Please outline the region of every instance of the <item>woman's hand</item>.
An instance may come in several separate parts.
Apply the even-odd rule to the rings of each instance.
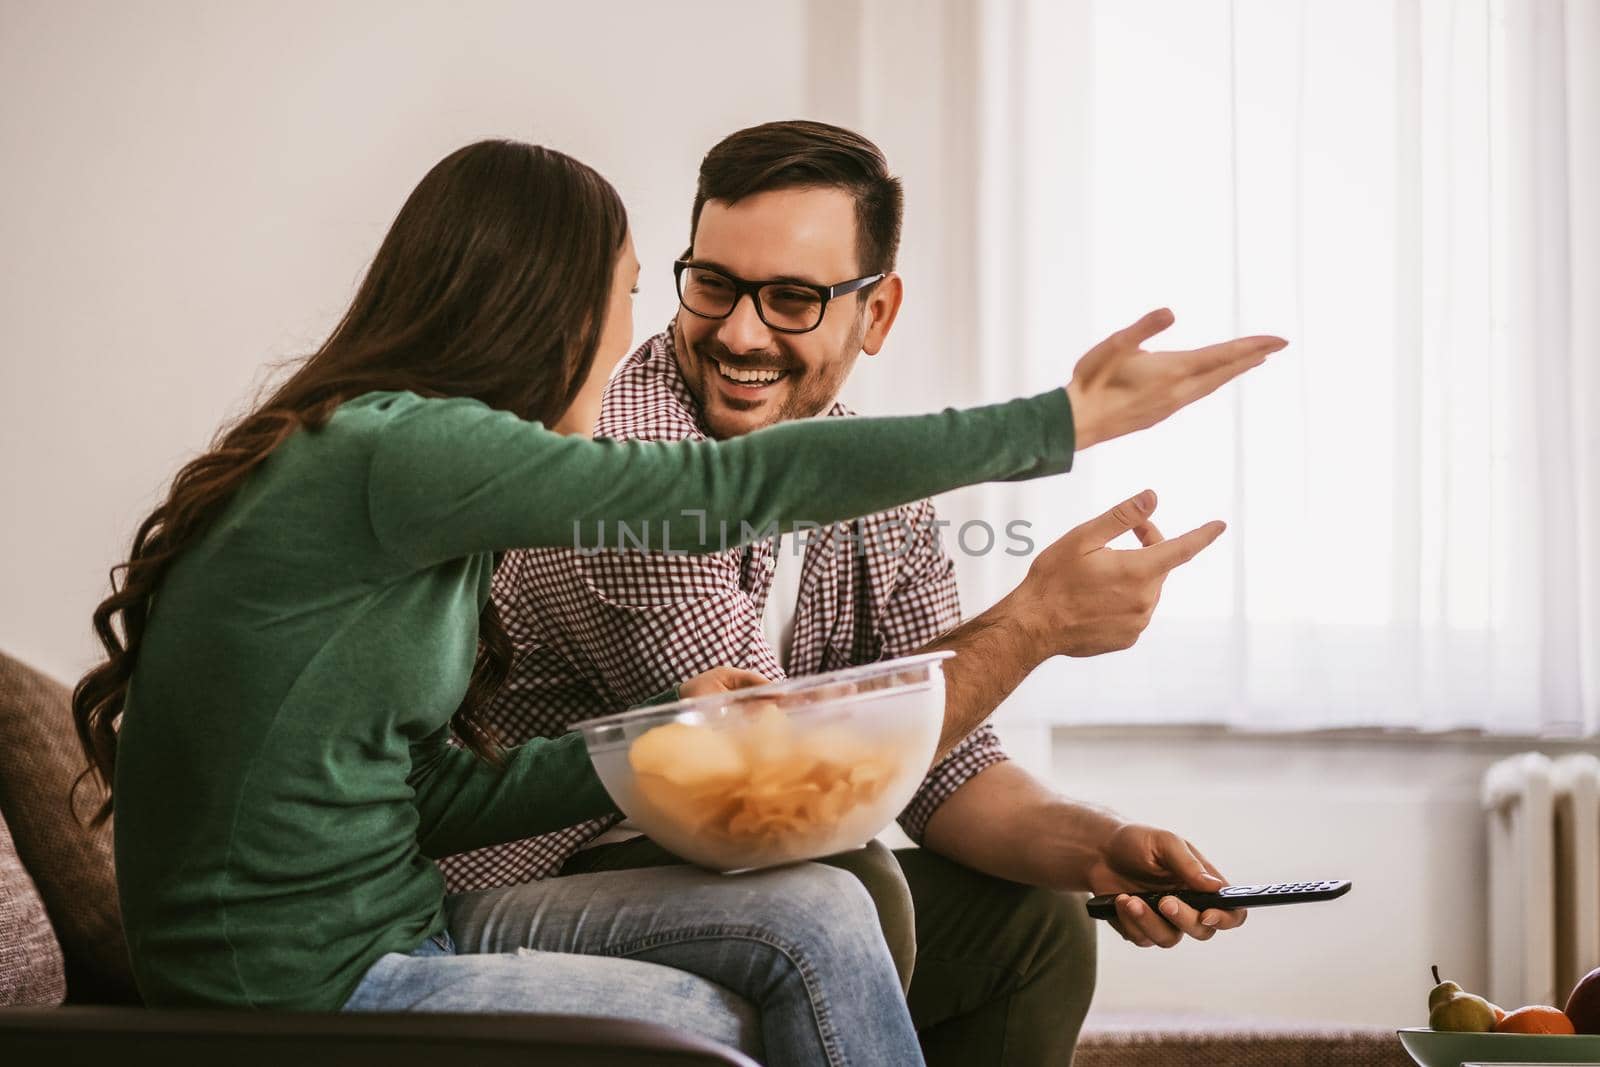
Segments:
[[[1149,352],[1141,344],[1169,327],[1175,319],[1171,311],[1163,308],[1152,312],[1098,344],[1080,359],[1066,388],[1072,407],[1077,451],[1081,451],[1095,444],[1152,426],[1266,360],[1266,356],[1285,347],[1287,340],[1267,335],[1244,337],[1190,351]]]
[[[687,699],[766,684],[769,680],[758,673],[729,666],[720,666],[701,673],[682,683],[679,688],[679,699]]]

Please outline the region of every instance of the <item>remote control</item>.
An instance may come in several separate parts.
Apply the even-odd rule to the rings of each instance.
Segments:
[[[1129,895],[1142,900],[1153,910],[1158,910],[1159,902],[1165,897],[1174,896],[1199,911],[1210,908],[1233,909],[1325,901],[1342,896],[1352,888],[1350,880],[1326,880],[1320,881],[1268,884],[1228,885],[1216,892],[1190,890],[1141,892]],[[1097,919],[1110,919],[1116,916],[1115,901],[1119,893],[1093,897],[1088,902],[1088,914]]]

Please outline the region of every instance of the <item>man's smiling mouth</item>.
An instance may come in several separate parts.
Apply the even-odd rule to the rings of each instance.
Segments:
[[[788,376],[788,372],[774,369],[749,369],[733,367],[718,360],[712,359],[721,377],[726,381],[749,388],[761,388],[775,383]]]

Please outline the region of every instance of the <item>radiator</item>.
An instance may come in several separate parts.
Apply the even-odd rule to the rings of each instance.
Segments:
[[[1489,998],[1507,1010],[1527,1004],[1563,1005],[1576,980],[1600,964],[1600,758],[1584,753],[1554,759],[1528,752],[1496,763],[1485,773],[1482,794],[1487,826],[1489,870]]]

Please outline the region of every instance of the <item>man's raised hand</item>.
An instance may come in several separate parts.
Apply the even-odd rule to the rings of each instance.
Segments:
[[[1073,529],[1041,552],[1030,568],[1027,578],[1006,598],[1005,607],[1034,645],[1037,661],[1055,655],[1090,656],[1131,647],[1150,622],[1167,575],[1215,541],[1226,525],[1215,520],[1173,539],[1164,539],[1150,518],[1158,502],[1154,491],[1146,490]],[[1131,529],[1145,546],[1137,549],[1110,549],[1109,543]]]

